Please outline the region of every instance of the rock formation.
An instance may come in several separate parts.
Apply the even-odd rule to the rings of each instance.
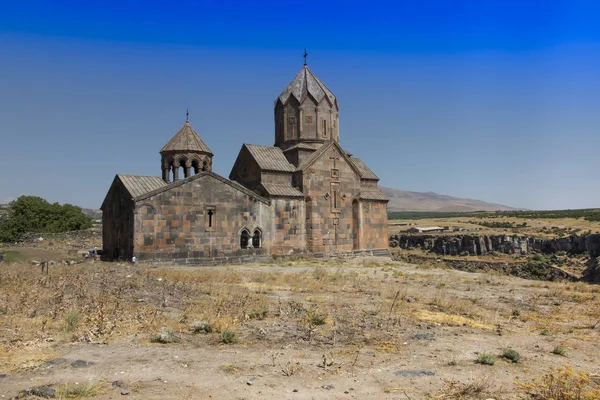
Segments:
[[[550,239],[533,238],[519,235],[418,235],[396,234],[390,236],[390,247],[406,249],[419,248],[442,255],[483,255],[493,252],[509,254],[524,254],[534,251],[550,254],[559,251],[564,251],[571,254],[579,254],[587,252],[591,258],[600,256],[600,234],[594,234],[582,236],[573,235],[565,237]]]

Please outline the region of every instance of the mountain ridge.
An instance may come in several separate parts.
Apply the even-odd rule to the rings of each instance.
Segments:
[[[487,202],[480,200],[455,197],[436,193],[431,191],[425,192],[415,192],[379,186],[380,191],[389,197],[388,212],[412,211],[455,212],[492,211],[509,211],[522,210],[522,208],[517,208],[494,203]]]

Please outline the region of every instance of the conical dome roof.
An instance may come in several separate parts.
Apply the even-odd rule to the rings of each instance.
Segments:
[[[187,120],[184,125],[171,139],[161,150],[160,153],[173,151],[180,152],[200,152],[214,155],[208,147],[193,128]]]
[[[279,96],[278,99],[284,104],[288,101],[290,96],[294,96],[300,103],[309,93],[318,103],[326,96],[332,105],[333,103],[337,108],[337,101],[335,96],[325,85],[312,71],[307,65],[304,65],[300,72],[296,75]]]

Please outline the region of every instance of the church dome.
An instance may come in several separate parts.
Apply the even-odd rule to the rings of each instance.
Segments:
[[[168,183],[197,174],[202,171],[211,171],[213,153],[200,137],[187,120],[184,125],[169,141],[160,151],[161,159],[162,176],[164,181]],[[181,168],[181,174],[179,173]]]
[[[299,144],[307,145],[313,148],[330,140],[339,141],[339,128],[338,113],[339,109],[336,96],[314,73],[305,63],[300,71],[290,82],[276,99],[274,112],[275,122],[275,145],[285,151]],[[290,156],[296,160],[295,156]]]
[[[306,64],[300,71],[280,94],[278,99],[282,104],[286,104],[292,95],[300,104],[308,94],[318,103],[319,103],[326,97],[329,102],[337,107],[337,101],[335,96],[313,72]]]
[[[162,153],[171,151],[194,152],[200,152],[212,155],[214,155],[212,152],[200,137],[188,121],[184,125],[170,140],[160,151]]]

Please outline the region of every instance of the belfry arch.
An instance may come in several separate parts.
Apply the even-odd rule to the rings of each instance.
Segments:
[[[181,179],[184,179],[204,171],[212,171],[212,160],[213,154],[188,121],[184,125],[160,151],[161,157],[162,178],[166,183],[171,183]]]

